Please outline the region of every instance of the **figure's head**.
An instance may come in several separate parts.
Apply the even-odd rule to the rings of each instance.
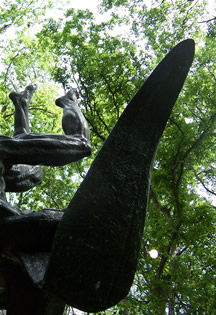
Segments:
[[[59,98],[55,100],[56,105],[62,108],[69,107],[73,105],[77,105],[79,96],[77,89],[73,88],[71,88],[64,96]]]
[[[77,101],[78,98],[79,100],[79,94],[77,89],[76,88],[72,88],[67,92],[66,96],[67,94],[68,98],[69,98],[75,102]]]
[[[37,89],[37,85],[35,84],[31,85],[28,85],[26,88],[26,90],[30,92],[30,93],[34,93],[36,90]]]
[[[55,104],[60,107],[63,108],[63,106],[62,97],[59,98],[58,97],[55,101]]]

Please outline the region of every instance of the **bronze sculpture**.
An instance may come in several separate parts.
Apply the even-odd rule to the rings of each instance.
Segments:
[[[62,108],[63,108],[62,127],[66,135],[78,136],[78,137],[82,136],[89,141],[90,139],[90,134],[87,121],[86,120],[79,107],[78,106],[78,97],[79,97],[78,93],[76,89],[70,89],[66,94],[65,96],[61,97],[56,100],[56,105]]]
[[[12,140],[1,135],[0,141],[1,167],[1,180],[0,184],[2,203],[0,210],[0,245],[1,249],[0,272],[5,284],[5,290],[0,296],[0,307],[5,295],[5,305],[11,314],[62,314],[64,303],[89,312],[96,312],[112,306],[126,296],[133,281],[145,219],[145,214],[147,206],[152,167],[158,144],[173,106],[183,85],[193,59],[194,43],[191,39],[179,44],[164,58],[131,101],[117,123],[91,167],[86,177],[65,212],[59,210],[47,209],[37,213],[22,214],[15,209],[10,209],[4,199],[4,178],[9,167],[14,164],[47,165],[64,165],[91,153],[88,138],[88,133],[82,132],[80,137],[67,135],[18,134]],[[19,283],[15,284],[10,275],[11,273],[19,279],[24,279],[21,292],[28,292],[29,304],[26,300],[24,312],[22,306],[24,302],[20,293],[13,302],[13,294],[19,290]],[[57,153],[55,159],[51,159],[45,144],[50,143]],[[34,158],[39,147],[42,152],[42,156]],[[22,146],[22,154],[15,153]],[[26,143],[31,146],[26,150]],[[32,313],[32,302],[35,306]],[[31,235],[27,234],[31,227]]]

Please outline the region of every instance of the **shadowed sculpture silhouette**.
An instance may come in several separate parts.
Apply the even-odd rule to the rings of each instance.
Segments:
[[[12,315],[58,315],[63,314],[64,303],[88,312],[102,311],[116,304],[128,294],[134,278],[143,231],[148,200],[152,168],[159,141],[174,104],[182,87],[192,62],[194,53],[194,40],[185,40],[172,49],[156,68],[131,101],[116,124],[93,163],[86,177],[65,211],[46,209],[38,213],[22,214],[18,213],[6,218],[0,216],[0,276],[3,280],[5,291],[0,296],[0,306],[4,305]],[[74,93],[74,90],[56,101],[63,109],[63,127],[67,135],[58,135],[26,134],[28,128],[16,128],[25,132],[15,140],[0,136],[0,154],[2,158],[2,168],[0,168],[0,178],[4,178],[4,166],[8,160],[11,164],[24,163],[34,165],[40,164],[49,165],[63,165],[90,154],[88,139],[88,129],[82,120]],[[71,144],[75,152],[70,152]],[[5,189],[3,181],[0,188]],[[54,149],[51,155],[49,148]],[[72,117],[76,118],[73,125]],[[65,146],[68,140],[70,146]]]
[[[174,104],[182,87],[192,62],[194,53],[194,40],[186,40],[177,45],[159,64],[128,105],[113,129],[93,163],[89,171],[69,205],[58,227],[55,238],[44,282],[44,288],[61,297],[68,304],[88,312],[94,312],[101,311],[114,305],[127,295],[134,277],[143,231],[151,178],[152,167],[159,141]]]

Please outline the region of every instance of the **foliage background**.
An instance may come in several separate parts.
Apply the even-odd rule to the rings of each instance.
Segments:
[[[63,167],[55,168],[43,167],[43,184],[25,193],[8,195],[8,199],[16,207],[40,211],[46,207],[64,209],[72,198],[97,153],[127,104],[154,68],[170,49],[183,39],[192,38],[196,41],[196,54],[191,70],[176,104],[161,140],[155,162],[147,217],[137,271],[132,288],[128,296],[116,306],[99,314],[214,314],[216,307],[215,297],[216,293],[215,280],[216,275],[215,240],[215,189],[216,79],[216,18],[212,11],[208,11],[208,1],[153,0],[148,2],[140,0],[101,0],[97,17],[88,10],[75,10],[73,5],[64,1],[4,0],[0,7],[1,67],[0,80],[0,131],[2,135],[13,136],[13,115],[14,109],[8,97],[10,90],[21,90],[30,83],[35,83],[39,86],[33,98],[29,109],[32,132],[61,133],[61,110],[54,105],[55,99],[71,86],[78,88],[81,98],[80,105],[91,129],[92,156],[76,163]],[[153,261],[148,252],[153,248],[158,249],[159,257]],[[64,312],[75,313],[71,308]]]

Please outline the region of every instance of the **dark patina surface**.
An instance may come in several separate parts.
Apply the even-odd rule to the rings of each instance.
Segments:
[[[7,308],[10,314],[53,314],[63,314],[64,303],[88,312],[102,311],[116,304],[127,295],[134,277],[144,225],[153,163],[159,141],[174,104],[182,87],[192,62],[194,53],[194,40],[185,40],[179,44],[164,58],[131,101],[115,126],[92,165],[85,179],[67,208],[63,210],[53,209],[45,209],[37,213],[30,211],[24,214],[8,205],[4,190],[15,191],[25,190],[42,182],[40,165],[63,165],[89,155],[91,151],[86,124],[80,126],[80,111],[76,117],[77,127],[67,129],[68,116],[71,120],[77,104],[72,92],[57,100],[57,105],[63,107],[63,125],[66,135],[53,135],[31,134],[29,130],[26,108],[35,90],[35,86],[27,87],[24,92],[12,94],[11,99],[18,108],[15,112],[21,118],[22,124],[15,121],[15,137],[9,138],[4,136],[0,136],[0,200],[0,308]],[[55,158],[50,156],[51,147],[55,154]],[[27,163],[27,167],[13,166]],[[33,156],[36,151],[37,157]]]

